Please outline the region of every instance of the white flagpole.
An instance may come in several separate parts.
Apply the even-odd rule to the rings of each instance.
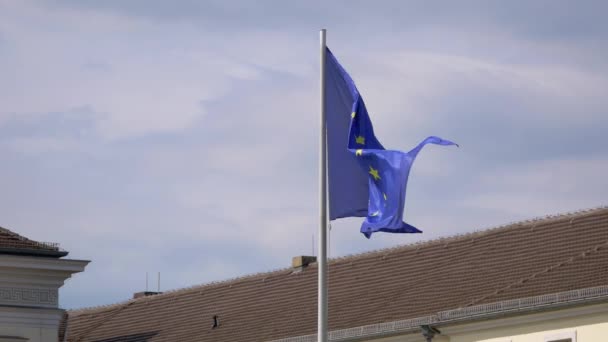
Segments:
[[[327,246],[326,242],[327,236],[327,146],[327,135],[325,105],[325,82],[326,48],[326,29],[320,30],[320,123],[319,186],[320,197],[319,208],[320,214],[318,257],[318,342],[328,342],[328,324],[327,267]]]

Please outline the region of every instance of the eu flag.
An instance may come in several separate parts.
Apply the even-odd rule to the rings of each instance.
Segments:
[[[325,96],[327,136],[329,211],[330,220],[346,217],[366,217],[361,227],[361,232],[368,238],[375,232],[379,231],[397,233],[420,233],[421,231],[403,221],[403,214],[408,176],[411,167],[418,153],[424,145],[431,143],[441,145],[456,145],[455,143],[436,137],[428,137],[409,152],[386,150],[376,137],[365,105],[353,81],[328,48],[327,50]]]

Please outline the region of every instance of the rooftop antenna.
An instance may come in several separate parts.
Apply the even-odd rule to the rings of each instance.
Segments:
[[[158,272],[157,282],[158,280],[157,288],[157,292],[160,292],[160,278],[161,280],[160,276],[160,272]]]
[[[148,272],[146,272],[146,292],[150,291],[149,290],[148,277]]]

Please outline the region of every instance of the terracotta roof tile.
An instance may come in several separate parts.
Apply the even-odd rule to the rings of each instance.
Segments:
[[[419,317],[441,311],[497,301],[598,286],[608,284],[608,209],[602,208],[583,212],[518,223],[485,231],[335,259],[329,262],[329,325],[331,330]],[[68,341],[216,341],[262,341],[309,334],[316,332],[317,266],[313,264],[297,274],[288,269],[175,291],[159,295],[137,299],[107,307],[70,311],[68,323]],[[213,315],[219,316],[220,327],[212,329]]]
[[[54,257],[61,257],[67,255],[68,253],[60,249],[57,243],[40,242],[31,240],[5,228],[0,227],[0,254],[19,254]]]

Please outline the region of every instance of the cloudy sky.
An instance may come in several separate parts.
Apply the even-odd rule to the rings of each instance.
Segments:
[[[461,149],[430,146],[420,154],[410,176],[405,221],[424,230],[422,235],[377,234],[367,241],[358,231],[361,219],[346,219],[332,223],[330,254],[334,257],[478,230],[524,219],[608,204],[608,140],[608,27],[606,2],[536,1],[417,1],[141,1],[0,1],[0,192],[0,225],[37,240],[60,242],[72,258],[93,260],[85,272],[69,280],[59,296],[62,307],[71,308],[107,304],[131,298],[132,293],[145,289],[145,273],[161,272],[163,291],[289,266],[292,256],[312,253],[312,239],[317,229],[318,29],[328,28],[328,44],[356,81],[374,121],[377,136],[388,148],[408,150],[427,135],[437,135],[460,143]]]

